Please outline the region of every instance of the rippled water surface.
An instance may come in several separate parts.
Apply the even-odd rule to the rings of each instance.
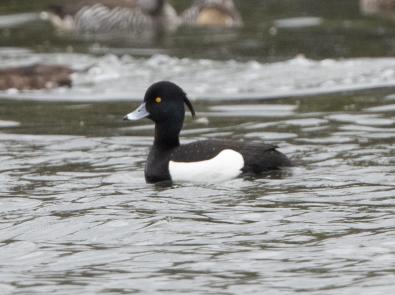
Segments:
[[[215,185],[175,185],[171,187],[156,187],[144,183],[143,167],[148,147],[151,143],[152,129],[147,121],[137,125],[123,124],[120,119],[130,105],[123,103],[99,104],[1,103],[2,116],[0,137],[1,177],[1,241],[2,289],[9,293],[44,293],[69,294],[76,291],[86,294],[104,293],[229,294],[260,294],[265,291],[274,294],[288,294],[296,292],[315,294],[387,294],[394,292],[395,244],[395,176],[395,113],[393,95],[372,93],[364,96],[333,96],[302,100],[289,100],[274,104],[255,104],[234,105],[229,103],[197,105],[201,118],[194,122],[188,119],[182,140],[225,137],[260,140],[278,143],[281,150],[293,158],[298,166],[288,171],[258,179],[239,179]]]
[[[0,5],[0,61],[2,67],[40,62],[66,64],[77,70],[73,77],[74,88],[20,92],[13,89],[0,93],[0,294],[340,294],[382,295],[395,293],[395,70],[393,24],[390,20],[362,16],[355,1],[279,1],[237,1],[245,17],[246,27],[240,31],[205,31],[184,29],[174,35],[152,40],[94,40],[61,35],[35,19],[35,14],[50,1],[4,1]],[[147,85],[159,79],[170,79],[178,82],[188,91],[198,113],[197,121],[187,117],[182,135],[183,142],[209,138],[229,138],[248,141],[265,141],[275,144],[296,163],[296,167],[255,179],[240,179],[210,185],[186,184],[167,187],[145,184],[143,171],[148,149],[152,142],[153,128],[151,122],[124,123],[122,117],[137,106]],[[184,1],[173,1],[179,7],[185,7]]]

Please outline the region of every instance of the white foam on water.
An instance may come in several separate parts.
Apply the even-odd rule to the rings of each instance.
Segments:
[[[24,24],[28,22],[34,21],[39,19],[39,14],[35,13],[19,13],[21,14],[1,15],[0,18],[0,28],[8,28],[18,26]]]
[[[318,26],[322,24],[323,23],[323,19],[319,17],[307,16],[305,17],[299,17],[289,18],[279,19],[274,22],[274,25],[279,28],[285,28],[290,29],[310,27],[314,26]]]
[[[0,52],[0,64],[4,67],[17,66],[35,63],[64,64],[72,67],[78,71],[73,76],[73,87],[48,90],[24,91],[9,91],[1,92],[0,96],[13,99],[79,101],[141,100],[147,87],[154,82],[161,80],[171,80],[181,85],[189,95],[191,99],[206,100],[273,99],[277,98],[314,95],[395,86],[395,58],[366,58],[316,61],[300,56],[286,61],[271,63],[260,63],[256,61],[245,62],[179,58],[162,55],[155,55],[149,58],[138,58],[127,55],[119,56],[108,54],[100,57],[83,54],[38,54],[18,49],[14,54],[10,48]]]

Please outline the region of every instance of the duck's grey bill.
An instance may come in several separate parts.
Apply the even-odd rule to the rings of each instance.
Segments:
[[[130,113],[124,117],[124,120],[128,120],[133,121],[139,120],[148,116],[150,115],[146,109],[145,103],[143,103],[134,111]]]

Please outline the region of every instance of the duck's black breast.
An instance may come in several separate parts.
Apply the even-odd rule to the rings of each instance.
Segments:
[[[150,150],[146,164],[145,169],[145,178],[148,183],[154,183],[166,181],[171,180],[169,169],[169,163],[171,155],[173,149],[162,148],[154,145]]]
[[[270,144],[258,143],[248,143],[224,140],[205,140],[179,146],[170,155],[169,160],[176,162],[183,162],[188,163],[209,160],[217,156],[222,151],[230,149],[242,155],[244,162],[244,166],[241,171],[246,174],[258,174],[264,171],[292,165],[290,160],[282,153],[276,150],[276,146]]]

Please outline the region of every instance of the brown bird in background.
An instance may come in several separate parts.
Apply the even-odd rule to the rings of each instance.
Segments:
[[[367,15],[378,15],[394,19],[395,21],[395,0],[360,0],[360,8],[363,13]]]
[[[72,82],[71,75],[74,71],[69,67],[61,65],[53,65],[35,64],[33,65],[0,69],[0,90],[15,89],[22,90],[45,89],[49,89],[63,86],[68,87],[72,87]]]
[[[183,12],[181,16],[181,23],[184,25],[198,26],[209,27],[234,27],[241,27],[243,24],[242,19],[233,1],[231,0],[195,0],[191,7]]]

